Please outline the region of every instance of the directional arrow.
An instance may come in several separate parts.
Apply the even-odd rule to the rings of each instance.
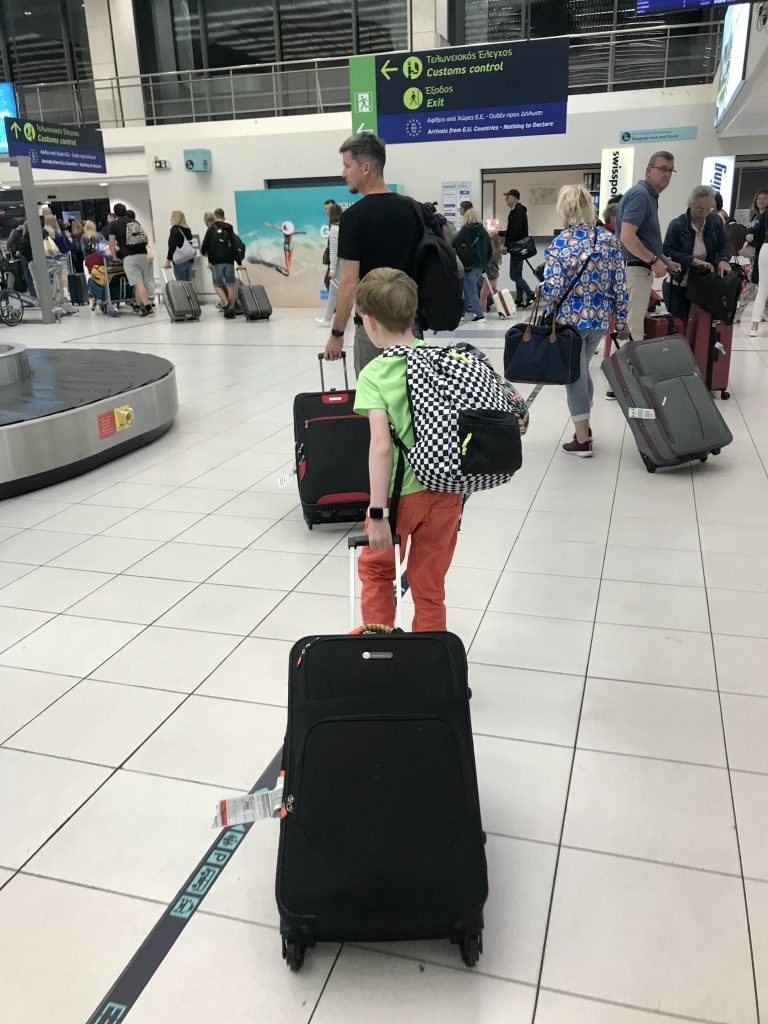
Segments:
[[[18,122],[14,121],[11,128],[17,140],[22,130]]]
[[[381,68],[381,72],[387,81],[389,81],[391,74],[400,70],[399,67],[395,67],[390,64],[388,58],[384,64]]]

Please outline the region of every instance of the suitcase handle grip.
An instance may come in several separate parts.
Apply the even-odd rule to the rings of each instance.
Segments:
[[[365,534],[356,534],[348,537],[348,547],[350,555],[350,629],[352,632],[355,628],[356,609],[355,604],[355,550],[359,547],[369,546],[369,537]],[[402,629],[401,559],[401,537],[396,533],[393,537],[395,560],[395,578],[393,582],[395,594],[396,608],[395,626]]]
[[[367,534],[356,534],[348,536],[348,548],[351,549],[362,547],[369,546],[369,538]],[[394,534],[392,539],[394,545],[399,546],[401,542],[400,535],[398,534]]]
[[[345,390],[349,391],[348,375],[347,370],[346,351],[342,350],[341,354],[344,376]],[[321,391],[325,392],[323,364],[324,358],[324,352],[319,352],[318,357],[321,381]]]

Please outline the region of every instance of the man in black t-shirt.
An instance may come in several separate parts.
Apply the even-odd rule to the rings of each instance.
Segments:
[[[413,200],[390,191],[383,179],[386,151],[385,143],[371,132],[350,136],[339,149],[343,159],[343,176],[352,194],[363,193],[363,198],[345,210],[341,217],[338,244],[338,258],[344,261],[332,330],[325,349],[325,358],[331,360],[340,359],[344,341],[344,332],[353,308],[355,292],[359,281],[370,270],[382,267],[392,267],[413,276],[416,250],[423,235],[424,228]],[[381,353],[366,334],[360,317],[355,316],[354,359],[355,371],[358,375],[366,364]]]

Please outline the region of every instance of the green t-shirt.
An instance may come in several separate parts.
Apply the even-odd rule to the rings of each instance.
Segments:
[[[406,358],[396,356],[388,358],[375,358],[365,366],[357,380],[356,395],[354,410],[358,414],[367,416],[371,409],[384,409],[399,438],[409,450],[414,444],[413,424],[408,400],[406,378]],[[425,489],[419,482],[406,458],[402,490],[403,495],[414,493]],[[393,462],[389,488],[389,497],[393,492],[398,456],[398,448],[393,444]],[[423,340],[415,340],[411,347],[424,345]]]

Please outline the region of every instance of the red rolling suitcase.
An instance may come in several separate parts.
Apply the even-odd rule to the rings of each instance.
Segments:
[[[713,320],[711,315],[697,305],[691,304],[687,332],[687,339],[691,347],[701,375],[710,391],[719,391],[722,399],[727,399],[731,396],[727,390],[733,339],[733,330],[732,325]]]
[[[369,418],[354,413],[355,391],[349,389],[346,366],[346,353],[342,352],[345,386],[344,391],[324,390],[323,353],[318,354],[322,391],[297,395],[294,400],[295,458],[299,495],[305,520],[310,530],[316,524],[363,522],[370,499],[368,461],[370,442]]]
[[[682,319],[666,314],[654,314],[652,315],[647,315],[644,320],[644,339],[650,339],[661,337],[666,337],[675,334],[686,334],[686,324]]]

